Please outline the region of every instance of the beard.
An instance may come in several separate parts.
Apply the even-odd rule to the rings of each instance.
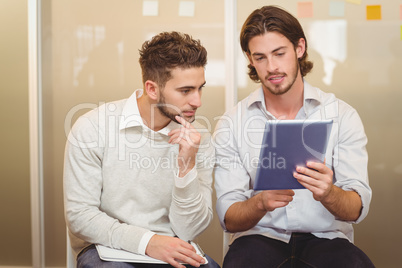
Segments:
[[[160,99],[157,104],[157,107],[161,114],[177,123],[178,124],[182,124],[178,122],[175,117],[177,116],[181,116],[182,117],[187,121],[191,123],[195,120],[195,117],[185,117],[181,115],[181,110],[176,107],[176,106],[169,104],[166,103],[164,95],[163,95],[161,91]],[[177,113],[174,113],[168,110],[169,106],[172,110],[177,111]]]
[[[296,59],[295,71],[290,73],[290,76],[285,73],[271,73],[264,77],[264,79],[259,78],[263,85],[271,94],[276,95],[282,95],[286,93],[291,89],[295,82],[300,68],[298,60]],[[289,78],[291,81],[286,85],[271,85],[267,82],[266,82],[271,75],[282,75],[286,78]]]

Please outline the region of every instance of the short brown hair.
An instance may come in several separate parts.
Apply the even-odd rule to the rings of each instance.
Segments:
[[[292,15],[286,11],[276,6],[264,6],[263,8],[257,9],[251,13],[244,23],[240,35],[240,42],[243,52],[250,53],[248,46],[249,42],[253,37],[265,34],[267,32],[277,32],[285,36],[293,45],[296,48],[301,37],[305,40],[305,52],[299,60],[300,69],[302,77],[303,77],[312,70],[313,65],[312,61],[308,61],[307,42],[304,32],[298,20]],[[249,77],[256,82],[260,82],[255,68],[250,64],[248,65],[249,71]]]
[[[207,60],[207,51],[201,44],[199,40],[194,40],[190,35],[172,31],[174,32],[163,32],[153,37],[152,39],[145,42],[140,50],[140,57],[139,61],[142,71],[143,84],[148,80],[154,81],[163,88],[168,80],[171,78],[171,70],[178,67],[179,68],[185,69],[193,67],[205,67]]]

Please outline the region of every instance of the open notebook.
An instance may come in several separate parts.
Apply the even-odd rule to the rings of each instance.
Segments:
[[[124,262],[143,263],[166,264],[166,262],[156,259],[149,257],[149,256],[137,254],[122,250],[114,249],[101,245],[96,245],[96,248],[101,259],[105,261]],[[208,262],[204,255],[205,255],[200,247],[196,243],[192,242],[191,243],[196,250],[197,254],[203,257],[206,265]]]

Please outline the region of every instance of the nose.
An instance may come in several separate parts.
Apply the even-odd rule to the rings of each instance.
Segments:
[[[269,73],[273,73],[277,71],[277,65],[274,59],[270,58],[272,59],[267,60],[267,67],[266,65],[267,70]]]
[[[192,94],[191,95],[190,103],[189,104],[193,107],[198,108],[202,105],[201,98],[201,90],[197,90]]]

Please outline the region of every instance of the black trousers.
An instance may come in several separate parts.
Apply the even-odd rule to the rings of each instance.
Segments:
[[[307,233],[293,233],[289,243],[287,243],[260,235],[252,235],[240,237],[233,242],[228,251],[224,259],[223,268],[269,268],[273,267],[278,268],[303,268],[307,267],[326,268],[366,268],[375,267],[371,261],[365,253],[347,240],[339,238],[331,239],[318,238],[311,234]]]

